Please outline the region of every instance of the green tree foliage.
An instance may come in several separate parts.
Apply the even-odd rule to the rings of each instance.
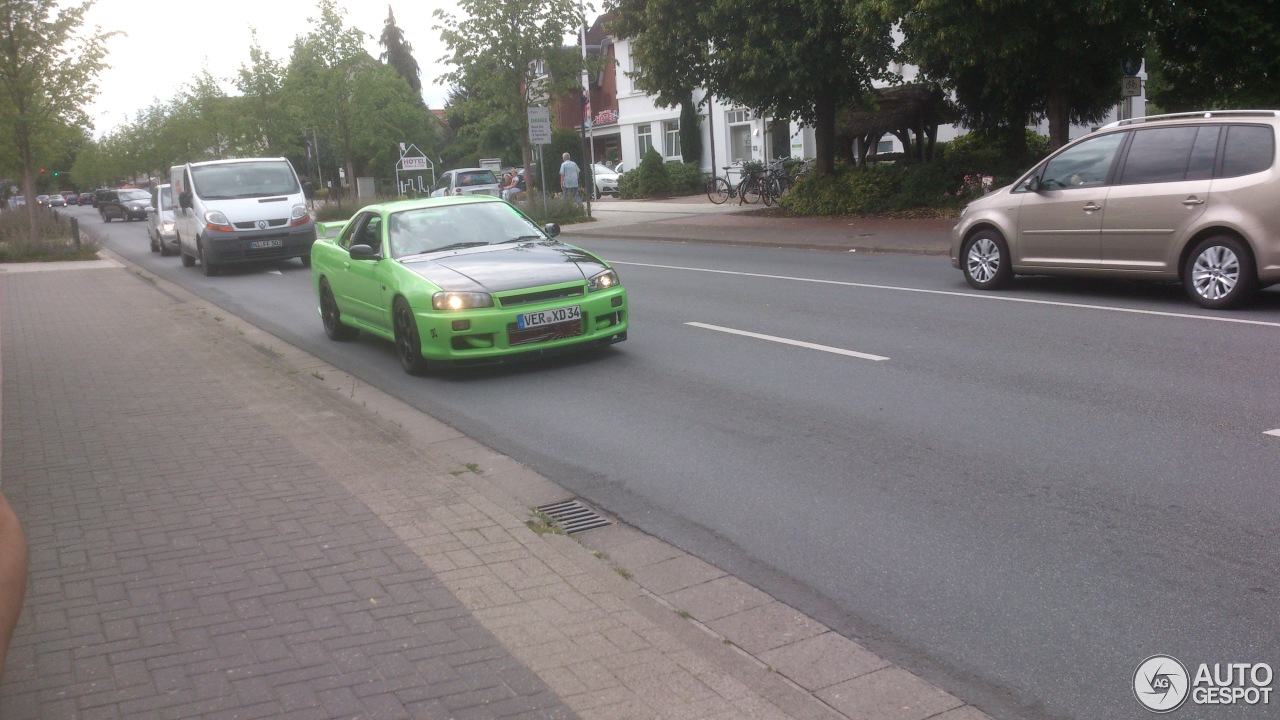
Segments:
[[[58,132],[59,128],[90,127],[82,105],[97,94],[97,77],[104,65],[105,41],[114,34],[95,29],[87,33],[81,32],[84,15],[92,5],[92,0],[77,6],[63,7],[53,0],[5,0],[0,6],[0,145],[12,147],[26,196],[34,197],[41,138]],[[30,240],[37,242],[36,204],[28,201]]]
[[[1179,0],[1175,2],[1151,3],[1150,25],[1156,52],[1148,54],[1148,98],[1166,112],[1226,108],[1280,108],[1280,4],[1274,0]]]
[[[681,153],[684,161],[690,163],[700,163],[702,154],[702,136],[700,126],[700,117],[695,103],[691,94],[685,101],[681,103],[680,128],[679,132]]]
[[[249,49],[249,63],[241,65],[233,82],[243,97],[241,123],[245,129],[244,133],[248,154],[267,156],[280,156],[296,153],[299,148],[296,113],[296,107],[288,102],[284,92],[285,66],[260,47],[255,29]]]
[[[669,180],[667,170],[663,158],[651,147],[642,158],[638,167],[623,176],[626,177],[635,174],[635,184],[633,191],[639,197],[667,197]]]
[[[579,54],[562,50],[563,38],[581,25],[580,5],[574,0],[458,0],[457,5],[463,19],[441,10],[433,12],[441,38],[448,51],[442,60],[456,68],[441,78],[456,88],[465,88],[462,95],[472,107],[465,111],[470,122],[459,129],[459,133],[518,142],[524,162],[529,162],[527,107],[544,103],[579,86],[583,63]]]
[[[384,50],[379,59],[393,68],[409,85],[415,93],[420,96],[422,87],[420,76],[419,66],[412,53],[412,45],[405,40],[403,30],[397,26],[392,8],[388,4],[388,16],[384,23],[384,28],[379,41]]]
[[[936,80],[955,95],[964,124],[971,128],[1005,133],[1014,154],[1025,155],[1023,127],[1035,116],[1047,117],[1052,147],[1066,143],[1071,123],[1097,122],[1119,101],[1120,65],[1125,58],[1140,57],[1144,42],[1143,3],[1126,0],[1074,0],[1068,3],[1037,0],[878,0],[884,16],[898,20],[905,39],[901,48],[907,60],[919,66],[925,78]]]
[[[642,88],[657,93],[663,104],[677,105],[693,87],[704,86],[715,95],[753,110],[758,115],[797,119],[814,127],[818,173],[832,172],[835,155],[835,119],[838,110],[862,104],[874,80],[888,78],[887,68],[894,54],[889,21],[871,0],[772,0],[712,0],[695,4],[682,0],[611,0],[617,34],[630,38],[641,70],[639,81]],[[769,21],[744,22],[744,18],[765,18]]]

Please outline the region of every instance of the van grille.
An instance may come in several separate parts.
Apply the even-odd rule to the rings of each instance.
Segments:
[[[233,224],[237,229],[244,230],[251,230],[258,229],[257,222],[255,221],[251,221],[247,222],[238,222]],[[267,220],[267,227],[270,228],[281,227],[288,224],[288,218],[284,219],[271,219]]]

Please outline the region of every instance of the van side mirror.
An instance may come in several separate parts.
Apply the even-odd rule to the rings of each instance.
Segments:
[[[304,182],[303,185],[303,189],[304,197],[309,200],[314,199],[315,190],[314,188],[314,184],[310,182]]]
[[[191,192],[183,192],[178,195],[180,208],[189,209],[193,207],[193,200]]]

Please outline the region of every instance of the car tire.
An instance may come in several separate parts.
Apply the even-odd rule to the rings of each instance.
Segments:
[[[335,341],[346,341],[354,339],[358,334],[357,330],[341,323],[341,314],[327,280],[322,278],[320,282],[320,311],[324,328],[328,339]]]
[[[105,212],[100,212],[101,217],[103,222],[105,223],[109,223],[111,219]]]
[[[1197,244],[1188,256],[1182,273],[1184,286],[1191,299],[1202,307],[1210,309],[1225,309],[1236,307],[1253,295],[1257,288],[1257,278],[1254,260],[1248,245],[1238,238],[1230,235],[1218,235],[1206,239]]]
[[[405,372],[411,375],[424,375],[428,370],[428,364],[421,354],[421,344],[416,322],[411,307],[402,297],[397,297],[393,304],[392,315],[395,344],[398,358]]]
[[[158,244],[159,250],[158,250],[161,256],[166,257],[172,255],[173,251],[161,240]]]
[[[304,268],[310,268],[312,264],[312,260],[310,254],[299,256],[299,258]]]
[[[220,266],[210,262],[206,259],[201,248],[199,251],[200,253],[200,260],[203,272],[205,276],[210,277],[217,276],[220,271]]]
[[[961,268],[969,285],[976,289],[985,290],[993,290],[1003,288],[1009,284],[1013,276],[1010,253],[1007,244],[1002,236],[994,230],[983,230],[976,233],[964,243],[960,257]]]
[[[196,259],[185,252],[182,246],[180,238],[179,237],[178,246],[178,251],[183,267],[189,268],[194,267]]]
[[[153,253],[159,252],[161,249],[160,244],[154,236],[149,235],[150,245],[150,251]]]

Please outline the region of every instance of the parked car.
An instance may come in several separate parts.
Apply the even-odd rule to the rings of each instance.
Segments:
[[[151,251],[166,256],[177,253],[179,248],[173,208],[174,204],[170,184],[162,184],[152,188],[149,206],[147,210],[147,223]]]
[[[461,168],[445,172],[437,181],[430,195],[434,197],[461,195],[465,196],[479,194],[500,197],[500,185],[497,177],[492,170],[484,168]]]
[[[54,194],[48,196],[45,202],[46,205],[50,207],[67,207],[67,202],[61,194]]]
[[[98,209],[103,222],[109,222],[113,219],[122,219],[128,221],[146,219],[150,200],[150,194],[147,190],[126,188],[114,191],[99,198]]]
[[[49,195],[41,194],[36,196],[36,202],[37,206],[47,206],[49,198]]]
[[[598,199],[603,195],[609,195],[618,196],[618,189],[619,175],[615,170],[608,168],[605,164],[595,163],[591,167],[595,188],[595,193],[594,197]]]
[[[589,252],[556,240],[560,228],[553,223],[542,228],[507,202],[480,195],[399,201],[365,207],[344,224],[335,238],[326,222],[312,252],[312,276],[326,334],[333,340],[351,339],[360,331],[394,342],[403,370],[419,375],[437,364],[489,363],[621,342],[628,336],[627,294],[612,266]]]
[[[78,197],[78,205],[94,205],[94,193],[90,192],[81,192]]]
[[[79,194],[74,192],[65,192],[61,194],[67,205],[79,205]]]
[[[1277,164],[1277,132],[1280,128],[1280,111],[1211,111],[1142,117],[1113,123],[1058,150],[1012,183],[967,205],[952,233],[951,260],[975,289],[995,289],[1007,286],[1016,274],[1070,275],[1180,281],[1191,299],[1205,308],[1232,308],[1250,297],[1258,287],[1280,283],[1280,168]]]

